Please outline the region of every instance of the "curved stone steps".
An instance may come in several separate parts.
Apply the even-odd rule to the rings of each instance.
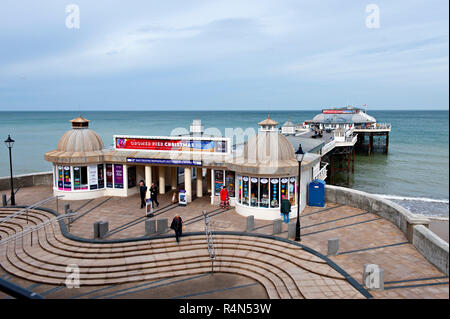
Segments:
[[[123,262],[125,261],[127,269],[132,270],[144,268],[148,268],[152,269],[158,266],[154,257],[152,255],[146,260],[141,256],[135,259],[131,258],[119,259],[116,266],[111,266],[110,260],[109,262],[103,266],[109,265],[107,268],[108,273],[112,273],[116,271],[122,271],[124,266]],[[60,272],[64,272],[66,265],[65,259],[59,259],[53,258],[50,260],[45,260],[37,256],[35,257],[25,250],[24,251],[28,256],[19,253],[11,248],[9,252],[13,251],[22,262],[27,263],[27,256],[36,259],[38,264],[33,264],[33,267],[37,265],[42,269],[55,272],[58,267]],[[184,258],[184,262],[190,258],[200,258],[202,257],[207,259],[208,257],[207,251],[203,244],[203,247],[195,249],[190,248],[188,252],[183,252]],[[85,264],[86,260],[82,258],[82,266],[80,262],[80,269],[81,273],[85,272],[85,268],[91,270],[87,273],[100,273],[106,271],[105,267],[94,262],[89,265]],[[244,258],[252,259],[254,263],[259,263],[258,260],[245,255],[241,256],[241,251],[237,251],[235,254],[231,253],[229,255],[221,253],[220,258],[228,257],[237,259],[239,257],[243,259],[242,263],[246,263]],[[164,261],[170,261],[172,258],[163,258],[165,259],[158,260],[159,264],[164,263]],[[265,257],[260,259],[265,261]],[[77,263],[76,259],[72,262]],[[266,263],[270,264],[269,259]],[[271,259],[275,259],[273,255]],[[162,255],[167,256],[167,253]],[[28,249],[32,249],[29,246]]]
[[[319,265],[316,264],[307,260],[302,260],[302,262],[296,262],[296,259],[302,259],[295,255],[301,252],[308,254],[301,249],[294,250],[294,253],[285,250],[281,251],[275,248],[278,248],[272,245],[270,249],[256,245],[257,241],[252,241],[251,244],[243,245],[237,247],[229,244],[224,238],[218,237],[223,240],[216,246],[216,250],[225,249],[231,249],[245,255],[245,252],[260,252],[262,257],[275,256],[285,259],[287,261],[293,260],[300,267],[317,274],[335,278],[344,279],[344,277],[336,271],[329,267],[322,259]],[[101,253],[96,249],[86,256],[81,253],[76,253],[73,251],[67,252],[59,250],[59,247],[53,246],[55,250],[51,247],[45,247],[47,243],[44,241],[41,245],[46,251],[55,253],[56,250],[60,256],[67,257],[79,257],[85,259],[89,258],[98,259],[105,259],[138,256],[157,253],[165,253],[176,250],[185,245],[183,240],[178,246],[172,239],[169,243],[165,243],[166,247],[163,251],[153,250],[146,244],[147,249],[143,249],[135,251],[131,254],[123,254],[117,253],[113,254],[109,253]],[[188,244],[190,249],[204,249],[205,243],[203,238],[196,239],[194,244],[194,239],[190,239]],[[233,254],[228,250],[224,250],[230,254]]]
[[[234,257],[222,257],[217,261],[219,266],[223,261],[227,261],[230,264],[237,263],[239,269],[250,269],[254,268],[253,271],[261,276],[268,272],[268,273],[283,274],[282,268],[269,269],[266,263],[255,261],[249,263],[246,259],[238,260],[235,255]],[[288,273],[285,278],[281,277],[279,281],[274,283],[277,290],[281,290],[280,295],[284,298],[288,298],[287,293],[291,293],[291,298],[296,298],[300,296],[300,294],[297,290],[301,290],[296,284],[292,277]],[[86,280],[90,282],[98,283],[98,280],[106,279],[118,279],[124,277],[126,282],[137,279],[132,277],[133,269],[129,269],[127,264],[127,272],[122,273],[115,275],[111,275],[112,272],[110,268],[102,270],[104,271],[108,270],[109,276],[101,273],[95,276],[84,276],[82,270],[81,275],[81,279],[84,285],[88,284]],[[61,280],[58,282],[63,282],[66,275],[64,266],[59,269],[61,276],[55,276],[56,268],[50,268],[48,272],[34,270],[33,273],[34,277],[37,275],[45,277],[54,277]],[[146,265],[142,264],[133,270],[138,272],[142,275],[147,274],[140,267],[154,269],[154,265]],[[172,264],[170,267],[172,271],[179,269],[180,270],[186,269],[186,266],[181,261],[178,266],[172,260]],[[197,258],[191,261],[196,264],[199,262],[207,263],[205,264],[209,266],[209,260],[206,253],[202,261]],[[21,263],[16,260],[10,259],[11,263],[17,265]],[[114,280],[118,283],[123,283],[123,280]],[[288,266],[286,262],[282,267]],[[291,288],[287,290],[283,287],[288,287]],[[162,265],[163,267],[167,267],[169,265]],[[39,281],[38,277],[33,279]],[[45,263],[41,263],[40,265],[46,265]],[[258,272],[263,268],[263,272]],[[258,267],[255,268],[255,263]],[[148,274],[152,273],[150,270]],[[221,268],[223,271],[224,267]]]
[[[90,278],[82,273],[80,275],[80,279],[83,286],[110,284],[117,284],[133,282],[137,281],[158,279],[186,275],[195,275],[211,271],[211,265],[208,257],[204,257],[203,260],[196,259],[194,263],[165,266],[166,271],[161,271],[155,272],[148,269],[127,270],[118,274],[121,277],[113,277],[110,272],[98,274],[94,277]],[[258,281],[269,291],[274,288],[281,298],[301,297],[300,292],[288,291],[286,287],[292,286],[294,283],[290,277],[288,282],[287,279],[277,278],[273,275],[274,271],[279,271],[279,269],[270,270],[267,264],[264,268],[256,267],[250,263],[245,264],[245,260],[238,260],[230,258],[227,267],[222,267],[220,272],[227,272],[241,274],[244,270],[252,274],[250,277]],[[11,263],[16,269],[5,267],[6,270],[15,274],[20,277],[37,282],[48,283],[59,285],[65,284],[66,273],[47,271],[33,269],[27,271],[18,259],[14,260],[9,259]],[[220,267],[221,261],[217,260],[215,266]],[[271,296],[271,298],[276,298],[276,296]]]
[[[60,270],[60,276],[57,275],[57,267],[46,267],[48,271],[37,269],[25,270],[26,268],[30,269],[23,259],[26,256],[22,253],[16,253],[16,244],[10,246],[8,252],[8,258],[9,262],[17,267],[21,266],[20,272],[23,277],[31,280],[42,281],[43,278],[39,278],[39,276],[46,278],[54,278],[53,283],[58,284],[63,283],[66,277],[65,269],[65,265]],[[104,270],[104,271],[108,270],[108,276],[103,273],[98,274],[93,278],[95,285],[100,280],[107,278],[119,277],[126,278],[124,280],[117,281],[121,283],[139,279],[133,278],[132,274],[133,270],[116,274],[116,276],[111,276],[110,268]],[[289,297],[287,290],[284,289],[284,284],[280,281],[274,283],[277,290],[281,290],[280,295],[284,298]],[[33,262],[31,266],[40,267],[48,265],[44,260],[39,262]],[[246,264],[246,259],[237,261],[236,258],[229,261],[237,263],[239,270],[241,267],[240,265]],[[265,271],[271,272],[270,269],[266,269],[262,273],[260,268],[256,268],[252,270],[255,273],[259,273],[259,276],[264,276]],[[201,260],[197,252],[193,254],[198,256],[194,261],[193,267],[196,268]],[[178,267],[172,260],[170,267],[172,271],[172,275],[173,277],[173,272]],[[209,256],[205,253],[203,262],[209,265]],[[142,274],[146,274],[139,268],[147,266],[145,265],[139,264],[136,270]],[[82,281],[86,284],[86,280],[88,276],[84,276],[82,272],[80,275]],[[244,269],[250,269],[255,267],[250,263],[247,263],[248,264]],[[181,262],[179,266],[183,269],[187,267]],[[155,265],[149,265],[151,270]],[[279,269],[275,269],[271,271],[279,271]],[[206,252],[205,246],[202,250]],[[168,265],[162,265],[166,267]],[[264,267],[268,268],[270,267],[266,266]],[[291,296],[297,296],[298,294]]]
[[[63,236],[58,223],[54,223],[33,233],[33,245],[30,246],[30,235],[0,247],[0,263],[6,271],[25,279],[47,284],[64,285],[67,274],[66,267],[69,263],[79,265],[81,285],[92,286],[127,283],[148,280],[154,280],[177,276],[194,275],[211,271],[211,265],[204,235],[191,235],[182,237],[181,243],[177,244],[173,237],[136,241],[91,243],[79,242]],[[332,268],[322,259],[289,242],[274,239],[234,234],[214,234],[217,259],[214,264],[215,271],[244,275],[258,281],[266,290],[270,298],[322,298],[363,297],[356,289],[349,284],[341,274]],[[24,215],[5,223],[4,232],[10,236],[24,229]],[[30,212],[28,228],[31,224],[38,224],[54,217],[51,213],[43,211]],[[322,284],[325,288],[318,291],[317,284]]]
[[[174,249],[178,249],[174,243],[172,247],[168,247],[167,243],[163,251],[153,250],[147,245],[147,249],[131,250],[127,252],[120,253],[119,251],[114,253],[103,253],[99,254],[98,250],[91,251],[87,254],[84,249],[83,253],[79,252],[76,247],[70,246],[65,246],[63,250],[56,246],[56,242],[52,243],[52,239],[47,237],[48,242],[51,247],[45,248],[46,243],[41,243],[41,244],[45,250],[54,252],[53,248],[60,252],[58,254],[66,257],[81,257],[85,258],[87,257],[96,259],[138,256],[163,252],[169,252]],[[326,263],[321,259],[321,265],[317,265],[304,258],[295,255],[290,251],[280,251],[274,246],[269,250],[258,245],[257,242],[252,242],[251,250],[271,255],[275,254],[287,260],[294,258],[298,258],[304,260],[306,266],[307,265],[312,264],[307,268],[311,271],[316,271],[324,266],[328,267]],[[241,247],[236,247],[229,244],[230,243],[221,238],[223,240],[216,247],[217,250],[226,248],[235,249],[242,251],[251,251],[248,244]],[[203,239],[198,238],[194,244],[192,239],[188,242],[190,249],[194,248],[203,249],[205,244]],[[295,251],[295,254],[304,251],[299,249]],[[335,276],[342,278],[340,274],[336,272]],[[184,241],[178,246],[185,246]]]

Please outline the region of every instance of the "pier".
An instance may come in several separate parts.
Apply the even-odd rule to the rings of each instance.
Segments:
[[[289,121],[284,124],[281,129],[282,134],[300,136],[306,139],[313,139],[317,141],[322,141],[323,145],[320,151],[322,167],[326,163],[327,169],[328,182],[332,184],[336,183],[336,174],[340,173],[344,173],[347,186],[350,182],[350,177],[354,172],[355,153],[366,154],[369,156],[375,152],[380,151],[387,155],[389,148],[389,136],[391,129],[391,124],[387,123],[377,123],[375,118],[367,114],[364,109],[348,106],[342,108],[324,109],[312,119],[296,125],[292,124],[294,133],[290,130],[291,122]]]

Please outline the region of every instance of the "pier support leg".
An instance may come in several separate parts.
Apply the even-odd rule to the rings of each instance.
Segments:
[[[385,147],[385,151],[386,155],[388,153],[389,143],[389,133],[386,133]]]
[[[369,138],[369,144],[368,155],[372,155],[371,154],[373,147],[373,135],[374,134],[370,133]]]
[[[330,158],[330,169],[331,184],[335,183],[334,182],[334,158],[332,155]]]
[[[354,170],[355,156],[355,150],[353,147],[352,154],[352,172],[354,175]]]

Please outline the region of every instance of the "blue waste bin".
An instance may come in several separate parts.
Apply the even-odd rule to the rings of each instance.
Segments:
[[[309,206],[313,206],[324,207],[325,205],[325,181],[317,179],[309,183],[308,188],[308,204]]]

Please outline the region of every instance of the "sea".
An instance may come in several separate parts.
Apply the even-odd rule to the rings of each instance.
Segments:
[[[375,117],[378,123],[390,123],[392,127],[390,137],[388,154],[374,153],[369,156],[365,154],[356,154],[355,170],[349,181],[348,187],[376,194],[400,204],[416,214],[447,220],[449,216],[449,111],[395,111],[367,110],[368,114]],[[114,134],[155,136],[186,133],[193,119],[200,119],[206,131],[211,134],[224,135],[241,129],[249,135],[256,133],[258,128],[257,123],[267,117],[267,111],[73,111],[55,111],[27,112],[0,112],[0,138],[6,139],[9,133],[15,142],[12,152],[14,174],[26,174],[36,172],[51,171],[51,165],[44,160],[44,152],[55,149],[59,139],[65,131],[72,129],[69,121],[80,114],[91,121],[89,127],[99,134],[106,147],[112,146]],[[289,119],[296,124],[314,117],[321,110],[297,111],[279,111],[275,110],[270,112],[270,117],[282,124]],[[4,144],[0,149],[0,176],[9,176],[9,159],[8,150]]]

